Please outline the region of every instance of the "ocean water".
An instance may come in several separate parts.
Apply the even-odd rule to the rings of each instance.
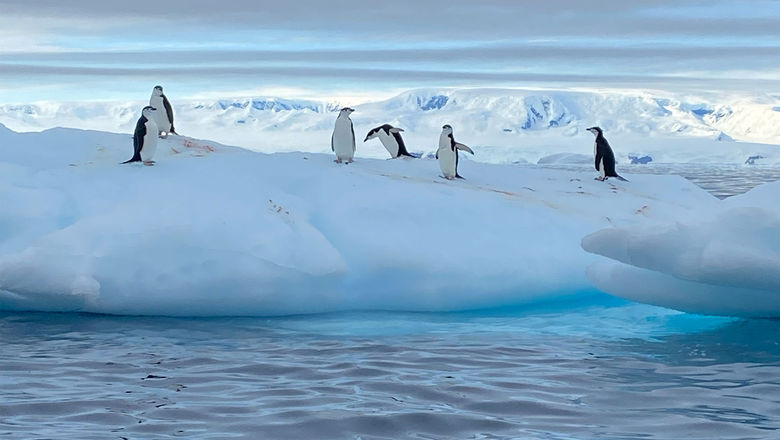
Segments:
[[[0,439],[138,439],[161,438],[216,439],[239,438],[320,439],[678,439],[780,439],[780,321],[703,317],[604,298],[587,305],[445,314],[358,313],[272,318],[185,319],[37,313],[0,315]]]
[[[0,439],[521,439],[780,439],[780,320],[750,320],[692,315],[597,295],[577,300],[519,308],[450,313],[344,313],[268,318],[179,318],[0,312]],[[687,166],[687,177],[721,196],[742,192],[758,183],[755,170],[733,179],[712,177],[724,169],[705,170]],[[769,170],[759,177],[769,179],[776,170]]]
[[[646,165],[624,164],[618,165],[618,174],[652,174],[679,175],[687,179],[721,199],[744,193],[761,184],[780,180],[780,166],[726,164],[708,164],[664,163],[651,163]],[[578,164],[551,164],[543,166],[547,168],[586,171],[592,171],[596,173],[592,165]],[[537,166],[535,165],[521,165],[525,166]]]

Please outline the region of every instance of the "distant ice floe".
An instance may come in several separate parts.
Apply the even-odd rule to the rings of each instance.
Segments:
[[[541,165],[562,164],[593,164],[594,160],[593,156],[591,155],[576,153],[559,153],[543,157],[538,160],[537,164]]]

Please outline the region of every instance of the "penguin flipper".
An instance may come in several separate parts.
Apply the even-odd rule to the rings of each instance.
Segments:
[[[599,167],[599,165],[601,161],[603,158],[603,154],[601,151],[597,151],[596,155],[595,156],[595,161],[594,165],[596,170],[599,171],[601,171]]]
[[[474,153],[472,149],[465,145],[460,143],[456,143],[455,146],[456,149],[459,149],[468,152],[473,155],[474,155]]]
[[[334,140],[335,132],[332,134],[331,143],[331,148],[334,153],[335,151]]]
[[[350,126],[352,137],[352,147],[353,155],[356,151],[356,145],[354,129],[354,128],[352,123],[350,119]]]
[[[143,140],[146,134],[145,118],[141,118],[143,119],[138,122],[133,138],[133,144],[134,150],[132,158],[130,160],[120,163],[123,164],[134,162],[138,162],[142,161],[140,153],[141,153]]]
[[[168,120],[170,123],[171,127],[170,131],[174,133],[175,133],[174,126],[174,117],[172,107],[170,103],[165,95],[162,95],[163,102]]]

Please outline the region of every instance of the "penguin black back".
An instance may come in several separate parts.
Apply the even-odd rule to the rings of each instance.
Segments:
[[[171,105],[165,94],[162,94],[163,104],[165,108],[168,119],[169,120],[171,125],[170,130],[171,133],[177,134],[174,127],[174,121],[173,110]]]
[[[133,139],[134,152],[131,159],[121,163],[124,164],[134,162],[141,162],[142,159],[140,154],[143,146],[143,140],[145,136],[147,131],[146,126],[148,120],[143,114],[137,122],[134,132]]]
[[[614,153],[609,143],[603,134],[603,130],[599,127],[593,127],[586,129],[596,135],[595,144],[594,164],[596,170],[602,172],[605,177],[614,177],[626,182],[628,180],[617,174],[615,167],[616,162]]]

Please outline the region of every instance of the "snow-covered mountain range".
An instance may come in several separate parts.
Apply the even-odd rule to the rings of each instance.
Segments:
[[[360,104],[260,97],[213,100],[177,100],[175,96],[169,96],[175,106],[176,126],[181,133],[268,152],[293,150],[325,152],[330,150],[330,132],[340,105],[351,105],[357,110],[352,116],[358,141],[373,127],[387,122],[403,128],[411,150],[429,151],[435,148],[441,126],[446,123],[451,124],[459,141],[482,149],[475,159],[487,162],[536,161],[551,154],[568,153],[589,153],[591,140],[585,128],[598,124],[604,129],[619,159],[625,160],[629,154],[651,155],[658,161],[676,162],[701,161],[743,163],[748,156],[762,156],[772,163],[775,156],[780,156],[780,139],[780,95],[748,98],[675,96],[636,92],[600,91],[557,91],[502,89],[431,89],[410,91],[387,100]],[[37,131],[59,126],[130,133],[146,100],[134,102],[38,103],[0,106],[0,123],[18,131]],[[377,141],[359,146],[358,156],[382,157],[386,154]]]

